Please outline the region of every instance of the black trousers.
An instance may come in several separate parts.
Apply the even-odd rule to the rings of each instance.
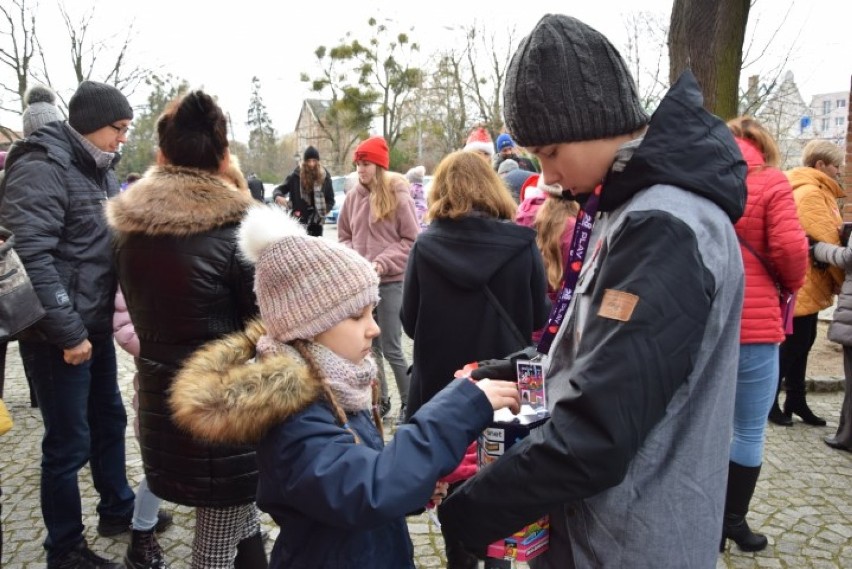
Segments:
[[[779,354],[780,359],[778,392],[784,380],[787,393],[804,394],[808,355],[816,339],[818,318],[818,313],[793,318],[793,333],[788,335],[780,347]]]
[[[307,234],[310,236],[321,237],[323,234],[324,225],[320,223],[321,224],[308,223],[310,224],[306,224]]]

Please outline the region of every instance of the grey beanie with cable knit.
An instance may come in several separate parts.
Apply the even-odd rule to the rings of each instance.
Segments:
[[[539,21],[529,35],[522,40],[509,65],[504,92],[504,113],[509,132],[518,144],[525,147],[608,138],[632,132],[647,124],[650,120],[639,100],[634,82],[619,52],[601,33],[582,22],[569,16],[548,14]]]
[[[82,135],[91,133],[119,120],[132,119],[134,115],[133,110],[126,97],[114,86],[93,81],[82,81],[69,101],[69,125]]]

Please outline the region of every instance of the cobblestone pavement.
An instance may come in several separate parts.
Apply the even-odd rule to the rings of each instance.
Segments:
[[[719,558],[716,568],[790,568],[847,569],[852,567],[852,454],[833,450],[822,443],[822,437],[835,429],[843,393],[835,391],[810,394],[809,401],[816,412],[830,420],[827,428],[808,427],[798,421],[790,428],[769,425],[765,462],[749,518],[750,525],[769,535],[770,547],[757,554],[742,553],[732,545]],[[42,544],[45,534],[39,507],[39,453],[42,425],[38,410],[29,408],[29,398],[16,343],[11,343],[7,360],[6,401],[15,420],[15,428],[0,440],[0,452],[4,458],[2,470],[4,547],[2,567],[10,569],[44,568]],[[194,521],[191,508],[168,505],[175,513],[175,524],[160,537],[173,569],[188,567]],[[441,534],[425,515],[408,519],[418,567],[442,567],[444,563]],[[95,551],[122,558],[128,538],[101,538],[96,534],[95,495],[89,472],[85,468],[80,477],[84,503],[86,536]],[[141,458],[132,430],[128,428],[127,449],[128,476],[134,486],[142,476]],[[131,401],[133,361],[119,352],[120,381],[129,417],[132,421]],[[277,533],[277,527],[264,515],[264,526],[270,533],[269,548]],[[390,387],[395,411],[398,402],[392,379]],[[406,341],[405,345],[410,354],[411,343]]]

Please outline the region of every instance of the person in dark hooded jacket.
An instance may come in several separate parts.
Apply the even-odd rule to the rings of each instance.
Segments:
[[[414,340],[412,374],[407,408],[408,418],[453,379],[454,372],[469,362],[501,357],[530,345],[532,332],[544,324],[550,307],[546,292],[547,285],[542,260],[535,241],[535,230],[512,223],[516,207],[504,184],[492,169],[472,154],[459,151],[446,157],[435,170],[427,214],[430,224],[417,238],[409,256],[404,281],[401,315],[404,332]],[[503,319],[484,291],[491,290],[523,337],[523,343]]]
[[[706,568],[716,565],[722,529],[735,396],[744,275],[738,241],[733,226],[745,209],[747,166],[725,122],[706,111],[696,79],[687,71],[675,82],[649,120],[625,63],[611,43],[595,29],[567,15],[545,15],[520,44],[507,70],[504,106],[508,131],[541,161],[543,183],[560,186],[580,202],[564,283],[538,349],[547,355],[544,370],[550,419],[461,486],[439,509],[443,532],[475,552],[549,513],[550,547],[531,565],[537,569],[605,567]],[[504,377],[513,372],[507,363],[499,362],[476,371],[475,376]]]
[[[513,224],[516,206],[506,187],[491,167],[474,153],[460,151],[449,155],[438,165],[429,198],[427,217],[432,222],[415,242],[409,257],[404,281],[401,315],[404,332],[414,339],[413,362],[407,410],[409,418],[453,380],[455,371],[472,361],[501,357],[530,346],[533,331],[544,325],[550,306],[544,269],[534,230]],[[477,560],[445,538],[448,569],[474,568]],[[512,321],[508,323],[495,303],[499,304]]]

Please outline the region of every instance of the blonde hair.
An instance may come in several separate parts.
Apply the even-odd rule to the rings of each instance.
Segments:
[[[842,150],[835,144],[832,141],[816,139],[811,141],[804,147],[802,157],[803,165],[814,168],[818,161],[822,161],[827,165],[833,165],[838,168],[842,166],[844,159]]]
[[[248,184],[241,170],[239,159],[235,154],[231,154],[229,166],[219,175],[234,186],[237,190],[248,195],[250,195]]]
[[[537,233],[536,242],[541,253],[549,286],[553,290],[557,290],[560,286],[564,271],[564,262],[562,249],[563,235],[566,228],[566,220],[571,217],[576,217],[579,210],[579,205],[576,201],[564,199],[557,197],[548,197],[537,212],[533,226]]]
[[[444,218],[457,219],[466,216],[475,210],[500,219],[513,220],[515,215],[516,205],[503,181],[489,164],[474,153],[466,151],[456,151],[445,157],[439,164],[435,172],[428,199],[428,210],[425,217],[427,221]]]
[[[392,182],[396,181],[395,176],[392,178],[382,166],[375,165],[375,175],[373,180],[368,186],[370,193],[370,208],[375,221],[380,221],[391,218],[396,212],[398,205],[397,197]]]
[[[329,405],[339,425],[349,431],[355,439],[356,443],[361,443],[360,439],[356,433],[348,424],[346,413],[339,404],[325,377],[318,363],[308,349],[309,341],[297,339],[290,342],[306,363],[311,376],[318,380],[323,397]],[[383,423],[378,411],[379,390],[375,380],[372,384],[372,417],[380,435],[383,436]]]
[[[754,144],[761,153],[767,166],[778,167],[780,163],[780,152],[774,139],[770,133],[755,119],[749,116],[742,116],[731,120],[727,124],[730,130],[734,136],[749,141]]]

